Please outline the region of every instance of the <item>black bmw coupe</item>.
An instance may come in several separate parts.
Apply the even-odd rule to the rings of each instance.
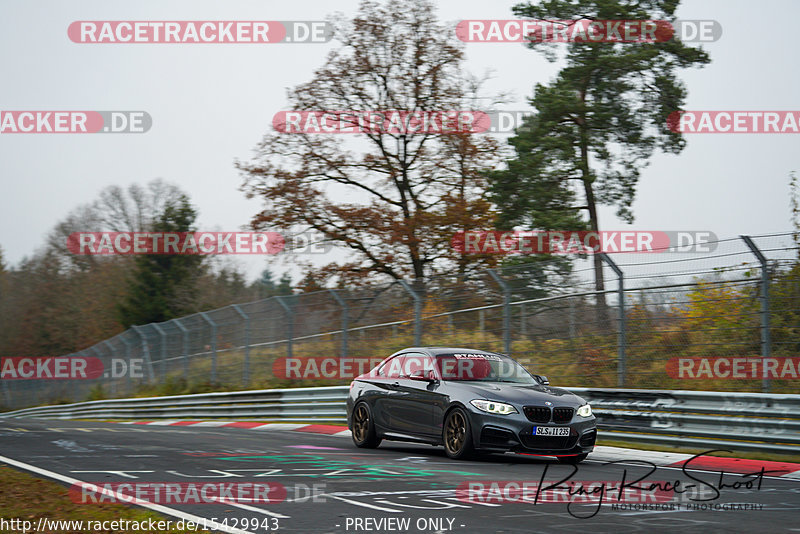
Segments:
[[[557,457],[561,462],[576,463],[584,460],[593,449],[596,439],[596,421],[588,402],[564,389],[550,387],[546,377],[531,374],[517,362],[506,355],[464,348],[425,347],[404,349],[390,356],[369,372],[356,378],[351,384],[347,405],[347,418],[354,442],[358,447],[375,448],[383,439],[443,445],[448,456],[455,459],[466,458],[477,452],[514,452]]]

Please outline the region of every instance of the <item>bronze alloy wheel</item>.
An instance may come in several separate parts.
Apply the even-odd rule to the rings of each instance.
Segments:
[[[371,411],[366,402],[359,402],[354,408],[351,422],[353,442],[356,446],[366,448],[374,448],[378,446],[382,440],[377,436],[371,415]]]
[[[362,442],[366,440],[368,430],[370,422],[369,414],[365,404],[359,404],[354,412],[353,419],[353,436],[358,442]]]
[[[466,415],[461,408],[456,408],[448,414],[444,427],[444,444],[446,452],[449,457],[458,459],[470,456],[473,451],[472,442],[469,425]]]

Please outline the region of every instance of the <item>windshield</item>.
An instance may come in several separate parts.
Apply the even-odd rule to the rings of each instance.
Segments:
[[[444,380],[457,381],[502,382],[525,384],[537,384],[535,380],[525,368],[509,357],[500,355],[477,353],[454,353],[437,355],[436,364],[438,370]]]

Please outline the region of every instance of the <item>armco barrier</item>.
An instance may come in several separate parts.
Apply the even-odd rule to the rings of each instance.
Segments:
[[[302,388],[222,392],[175,396],[105,400],[50,406],[29,408],[0,414],[0,417],[27,417],[67,419],[236,419],[278,420],[288,422],[311,422],[342,423],[346,420],[345,401],[349,388],[345,386]]]
[[[567,388],[590,402],[598,419],[602,439],[658,445],[800,454],[800,395],[720,392]],[[348,393],[348,386],[243,391],[160,397],[106,400],[30,408],[4,413],[0,417],[26,417],[68,419],[230,419],[235,420],[254,419],[268,421],[311,423],[343,423],[346,418],[344,401]]]

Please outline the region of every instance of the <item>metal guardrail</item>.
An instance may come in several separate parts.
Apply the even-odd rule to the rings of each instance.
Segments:
[[[0,417],[27,417],[67,419],[237,419],[278,420],[284,422],[307,422],[341,423],[346,420],[345,401],[349,389],[346,385],[328,387],[277,389],[210,393],[175,396],[103,400],[51,406],[29,408],[3,413]]]
[[[800,454],[800,395],[782,394],[654,390],[628,390],[581,388],[568,388],[573,392],[585,398],[592,406],[604,439],[668,446],[702,447],[747,451]]]
[[[603,439],[657,445],[800,454],[800,395],[693,391],[598,389],[588,388],[566,388],[584,398],[592,404]],[[343,423],[346,418],[344,401],[348,392],[348,386],[320,387],[224,392],[162,397],[118,399],[29,408],[0,414],[0,417],[26,417],[72,419],[253,419],[268,421],[311,423]]]

